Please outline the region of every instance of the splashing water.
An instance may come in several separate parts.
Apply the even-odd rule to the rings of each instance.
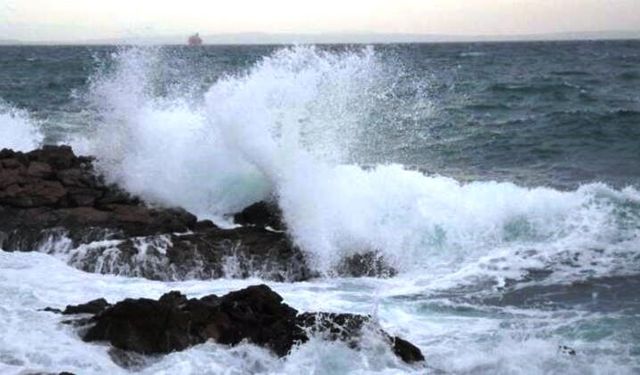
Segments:
[[[93,81],[91,95],[104,120],[97,129],[92,153],[98,155],[103,172],[115,181],[150,200],[183,207],[205,217],[219,219],[269,195],[277,197],[293,239],[306,251],[317,271],[330,272],[344,256],[375,250],[397,269],[407,272],[429,270],[434,279],[443,275],[464,277],[477,272],[497,277],[499,284],[507,278],[521,278],[528,268],[545,268],[581,251],[604,247],[628,254],[638,241],[637,228],[626,224],[638,219],[638,192],[631,188],[620,192],[601,184],[588,185],[569,193],[547,188],[522,188],[510,183],[478,182],[462,184],[448,177],[428,176],[393,164],[364,168],[357,165],[358,140],[367,136],[369,122],[399,73],[380,60],[372,48],[340,52],[322,51],[312,47],[296,47],[278,50],[242,74],[221,77],[206,93],[204,103],[154,95],[154,72],[158,71],[157,51],[134,49],[121,51],[115,56],[116,66],[109,74],[98,75]],[[625,271],[623,259],[613,254],[611,263],[599,262],[603,268],[590,270],[590,274]],[[514,258],[498,272],[492,272],[489,264],[506,258]]]
[[[0,148],[9,148],[18,151],[29,151],[39,146],[42,142],[44,137],[40,131],[37,122],[31,118],[27,112],[16,109],[0,101],[0,139],[2,140]]]
[[[494,181],[461,182],[448,177],[425,174],[395,163],[369,144],[372,138],[389,136],[378,128],[380,121],[392,121],[412,114],[389,115],[394,89],[404,70],[370,48],[337,51],[308,47],[281,48],[244,71],[219,77],[197,94],[189,81],[163,88],[167,68],[161,50],[130,48],[117,51],[106,66],[91,78],[86,98],[98,121],[89,135],[71,142],[83,152],[98,156],[97,167],[110,179],[151,202],[178,206],[225,224],[225,216],[266,197],[278,199],[292,239],[305,251],[314,269],[329,277],[344,257],[367,251],[376,251],[400,273],[391,279],[360,279],[322,278],[303,283],[270,283],[290,304],[304,311],[321,310],[375,314],[386,329],[410,339],[424,349],[429,365],[455,373],[633,373],[637,368],[637,298],[640,234],[640,194],[634,186],[618,190],[599,182],[564,191],[546,187],[526,187]],[[89,373],[124,372],[109,359],[105,346],[84,346],[70,328],[58,329],[56,318],[34,310],[48,305],[76,303],[104,296],[111,301],[138,296],[156,297],[173,288],[194,296],[223,292],[264,281],[255,279],[162,283],[139,279],[80,273],[42,253],[9,254],[0,251],[0,282],[9,307],[0,308],[0,321],[11,322],[0,340],[0,372],[33,367],[85,370]],[[240,373],[425,373],[425,369],[410,368],[394,361],[394,357],[367,340],[364,351],[356,352],[341,344],[311,340],[283,360],[248,344],[230,350],[210,343],[150,361],[142,372],[218,373],[233,367]],[[0,111],[1,144],[28,150],[43,141],[36,123],[26,113],[3,107]],[[579,353],[575,358],[558,354],[559,345],[569,345]],[[55,332],[55,340],[42,342],[41,332]],[[583,293],[594,285],[602,285],[600,294]],[[429,98],[421,97],[416,108],[426,108]],[[363,166],[371,159],[389,162]],[[86,350],[91,356],[76,356]]]

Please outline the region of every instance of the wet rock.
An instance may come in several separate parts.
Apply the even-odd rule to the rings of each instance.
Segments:
[[[107,186],[93,170],[90,159],[75,156],[70,148],[65,146],[47,146],[25,154],[5,149],[0,154],[0,232],[12,233],[14,238],[19,238],[21,230],[29,233],[61,226],[71,233],[70,238],[83,237],[80,233],[94,227],[120,232],[125,236],[137,236],[190,230],[196,222],[196,217],[183,210],[146,207],[139,199],[130,196],[115,186]],[[3,248],[13,250],[11,243],[2,243]],[[27,241],[21,240],[22,245],[30,245]]]
[[[139,371],[143,369],[149,363],[148,358],[141,354],[135,352],[122,350],[117,348],[111,348],[108,352],[109,356],[114,363],[121,367],[125,368],[130,371]]]
[[[564,345],[560,345],[558,348],[558,349],[560,353],[572,356],[574,356],[576,355],[576,351],[574,349]]]
[[[40,311],[49,312],[57,314],[62,314],[62,310],[57,308],[56,308],[47,307],[37,311]]]
[[[50,178],[53,174],[53,170],[49,164],[35,161],[29,164],[27,171],[27,175],[32,177],[41,178]]]
[[[201,299],[189,299],[176,292],[164,295],[158,301],[147,299],[128,299],[114,305],[95,317],[95,325],[89,329],[84,337],[84,341],[107,341],[117,348],[145,354],[164,353],[185,349],[190,346],[212,339],[222,344],[235,345],[246,339],[256,344],[268,347],[280,355],[285,355],[293,343],[297,331],[295,325],[296,311],[282,302],[282,298],[266,286],[260,285],[230,293],[222,297],[208,296]]]
[[[0,204],[16,207],[27,208],[46,206],[55,206],[64,198],[67,192],[59,182],[46,180],[26,181],[19,180],[0,191]]]
[[[65,315],[78,314],[92,314],[94,315],[100,313],[110,306],[108,302],[104,298],[100,298],[83,304],[75,305],[68,305],[63,312],[61,313]]]
[[[262,201],[253,204],[246,208],[242,211],[234,215],[234,223],[242,225],[251,225],[261,227],[269,227],[275,230],[285,230],[285,226],[282,220],[282,212],[276,203]]]
[[[311,333],[322,333],[324,338],[334,341],[339,340],[346,342],[349,346],[353,348],[357,347],[363,327],[372,320],[369,316],[365,316],[350,314],[322,313],[313,312],[300,314],[297,318],[297,322],[299,326],[309,328]]]
[[[79,165],[81,162],[74,154],[70,146],[61,146],[45,145],[40,149],[32,151],[26,154],[29,161],[33,161],[46,163],[57,169],[67,169]]]
[[[101,245],[84,246],[76,251],[70,261],[72,265],[88,272],[104,273],[142,277],[158,280],[204,279],[219,278],[224,276],[237,278],[258,277],[279,281],[297,281],[306,280],[313,276],[307,265],[303,254],[291,244],[286,235],[254,227],[229,230],[215,228],[187,234],[170,234],[146,237],[138,237]]]
[[[302,253],[294,247],[284,234],[271,232],[260,226],[225,230],[218,228],[210,221],[198,221],[195,216],[179,208],[152,207],[115,186],[107,184],[93,169],[91,158],[76,157],[68,146],[46,146],[41,149],[26,153],[4,150],[0,151],[0,248],[10,251],[27,251],[68,252],[69,263],[85,271],[145,277],[164,280],[229,276],[238,277],[258,276],[278,280],[304,280],[310,276]],[[249,210],[247,214],[250,219],[261,218],[255,210]],[[273,214],[266,223],[275,225]],[[106,240],[112,242],[101,244],[94,242]]]
[[[397,336],[392,338],[392,346],[394,353],[404,361],[408,363],[421,362],[425,360],[424,356],[418,347],[405,340]]]
[[[221,296],[210,295],[199,299],[190,299],[178,292],[167,293],[158,300],[146,299],[127,299],[117,303],[96,314],[90,321],[92,325],[83,336],[83,341],[107,341],[116,349],[143,354],[164,354],[185,349],[212,339],[221,344],[235,346],[244,340],[269,349],[279,356],[286,356],[294,345],[307,341],[310,334],[319,334],[326,339],[346,341],[352,348],[358,348],[364,327],[370,327],[388,342],[394,353],[407,362],[424,361],[420,350],[405,340],[390,336],[367,317],[349,314],[309,313],[301,314],[283,302],[283,298],[265,285],[256,285]]]
[[[66,315],[85,314],[90,314],[95,315],[102,312],[111,305],[103,298],[93,300],[83,304],[75,305],[69,305],[63,310],[57,308],[47,307],[39,311],[51,312],[58,314]]]
[[[386,263],[384,259],[379,253],[370,251],[362,254],[357,254],[343,259],[337,268],[337,272],[340,276],[357,277],[394,277],[398,272],[392,267]]]
[[[305,313],[298,316],[297,319],[299,326],[309,328],[311,332],[317,332],[322,333],[325,339],[345,341],[351,348],[358,348],[363,331],[367,326],[371,329],[376,330],[384,339],[388,341],[394,353],[404,361],[410,363],[424,361],[424,357],[419,348],[409,342],[398,337],[393,337],[384,332],[372,322],[371,317],[351,314],[319,313]]]

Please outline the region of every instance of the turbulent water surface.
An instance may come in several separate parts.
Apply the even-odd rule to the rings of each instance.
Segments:
[[[421,347],[429,367],[407,367],[373,341],[357,352],[342,344],[310,340],[283,360],[249,344],[230,349],[210,343],[164,357],[150,358],[142,373],[488,373],[634,374],[640,370],[640,42],[611,42],[291,47],[116,48],[110,47],[0,47],[0,147],[29,150],[44,143],[69,143],[80,153],[96,155],[98,168],[107,178],[154,203],[178,206],[227,226],[226,215],[272,195],[280,205],[292,239],[304,250],[313,269],[324,277],[301,283],[268,283],[297,309],[373,314],[389,332],[403,336]],[[106,346],[82,343],[72,328],[59,324],[59,318],[36,309],[82,302],[103,296],[113,302],[128,297],[155,297],[175,288],[193,297],[226,291],[264,281],[232,279],[165,283],[140,279],[82,273],[49,254],[0,252],[0,373],[19,373],[24,370],[72,371],[80,374],[125,372],[110,360]],[[334,277],[336,265],[347,255],[375,249],[400,272],[390,279],[347,279]],[[574,348],[576,356],[562,352],[560,346]]]

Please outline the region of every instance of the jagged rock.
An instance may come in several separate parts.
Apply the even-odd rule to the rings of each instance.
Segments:
[[[122,233],[122,237],[189,231],[197,221],[194,216],[181,209],[150,208],[144,205],[138,198],[132,197],[115,186],[108,186],[97,175],[92,168],[91,159],[75,156],[68,146],[44,146],[43,148],[25,154],[8,150],[0,151],[0,231],[17,238],[21,237],[20,231],[32,232],[57,227],[61,227],[67,230],[72,238],[83,238],[78,233],[94,227]],[[4,249],[15,250],[11,243],[0,243]],[[29,245],[28,241],[21,241],[21,245]]]
[[[41,310],[42,311],[65,315],[88,314],[96,315],[96,314],[100,313],[111,305],[103,298],[93,300],[83,304],[75,305],[69,305],[63,310],[57,308],[47,307]],[[75,321],[70,321],[68,322],[72,323]]]
[[[285,226],[282,220],[282,212],[276,203],[262,201],[253,204],[247,207],[242,211],[234,215],[234,223],[242,225],[250,225],[262,227],[269,227],[275,230],[285,230]]]
[[[176,291],[165,294],[159,300],[145,299],[127,299],[117,303],[96,314],[89,322],[91,326],[84,332],[83,341],[107,341],[117,349],[144,354],[162,354],[181,350],[209,340],[232,346],[246,340],[254,344],[268,348],[279,356],[286,356],[295,344],[306,342],[309,338],[308,334],[319,334],[325,339],[346,341],[352,348],[358,348],[364,327],[368,326],[387,340],[394,353],[407,362],[423,361],[424,357],[418,348],[404,340],[390,336],[368,317],[349,314],[310,313],[298,314],[297,310],[284,303],[282,297],[265,285],[256,285],[221,296],[210,295],[199,299],[190,299]]]
[[[325,339],[334,340],[340,340],[346,342],[351,348],[358,348],[364,327],[368,324],[372,324],[371,318],[367,316],[348,314],[322,313],[305,313],[298,315],[297,320],[299,326],[310,328],[310,332],[319,332],[324,334]],[[398,337],[392,337],[374,325],[373,329],[377,330],[380,335],[388,341],[391,346],[394,353],[404,361],[410,363],[424,361],[424,357],[419,349],[409,342]]]
[[[103,298],[93,300],[83,304],[75,305],[68,305],[63,312],[61,313],[65,315],[80,314],[97,314],[103,311],[110,306],[108,302]]]
[[[115,186],[107,184],[93,170],[92,159],[75,156],[70,148],[65,146],[46,146],[41,149],[26,153],[0,150],[0,248],[10,251],[61,251],[51,245],[62,241],[69,256],[69,263],[86,271],[145,277],[154,279],[169,280],[189,278],[213,278],[227,275],[237,277],[259,276],[277,280],[304,280],[311,276],[301,251],[293,246],[286,235],[256,227],[225,230],[218,228],[210,221],[198,222],[195,216],[179,208],[152,207]],[[102,244],[92,244],[103,240],[118,241]]]
[[[254,276],[277,281],[295,281],[306,280],[313,276],[306,264],[304,256],[298,249],[292,246],[286,235],[259,228],[240,228],[229,230],[212,228],[187,234],[170,234],[102,242],[82,246],[70,251],[69,264],[85,271],[90,272],[142,277],[159,280],[206,279],[225,277],[245,278]]]

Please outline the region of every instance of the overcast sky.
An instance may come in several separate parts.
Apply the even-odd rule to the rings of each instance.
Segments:
[[[153,0],[0,0],[0,39],[73,41],[78,39],[133,38],[163,35],[184,35],[197,31],[204,34],[255,32],[280,33],[340,33],[357,32],[468,35],[516,35],[584,31],[621,30],[640,30],[640,0],[361,0],[181,0],[177,1]]]

